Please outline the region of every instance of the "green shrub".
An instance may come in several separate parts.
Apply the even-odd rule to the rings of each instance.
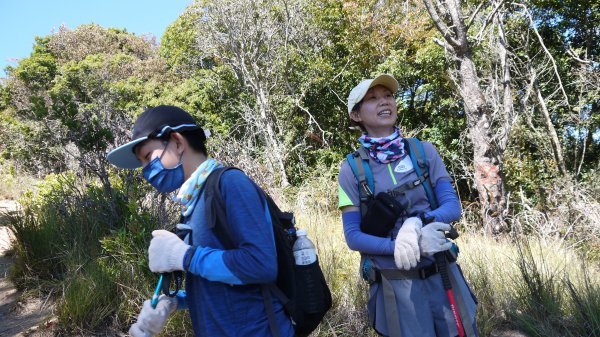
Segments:
[[[130,325],[144,300],[150,297],[157,278],[149,272],[147,265],[146,252],[151,237],[150,231],[161,225],[157,214],[161,208],[153,209],[144,206],[142,195],[147,192],[143,189],[129,186],[124,194],[120,189],[127,185],[122,183],[118,177],[112,177],[114,190],[108,191],[92,181],[87,181],[67,173],[59,175],[50,175],[37,186],[37,192],[26,193],[21,201],[24,209],[11,217],[10,222],[16,238],[16,261],[11,273],[11,278],[20,289],[36,289],[58,296],[57,310],[62,329],[66,331],[85,331],[89,333],[106,328],[106,324],[114,322],[117,328]]]
[[[86,266],[82,266],[81,269],[72,271],[72,277],[66,281],[66,288],[58,306],[58,317],[61,322],[68,323],[63,326],[80,330],[94,330],[104,326],[110,319],[113,315],[115,307],[120,300],[117,295],[116,282],[110,274],[95,261],[91,261]]]

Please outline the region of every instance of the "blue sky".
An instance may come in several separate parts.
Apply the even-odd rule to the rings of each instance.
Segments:
[[[5,77],[4,68],[9,65],[16,66],[17,63],[10,60],[25,58],[29,56],[32,51],[35,36],[46,36],[55,31],[63,24],[72,30],[81,24],[94,23],[107,27],[122,28],[137,35],[150,34],[154,35],[159,41],[167,26],[173,22],[193,0],[44,0],[0,0],[0,77]]]

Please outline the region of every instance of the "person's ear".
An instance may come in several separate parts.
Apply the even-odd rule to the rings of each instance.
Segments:
[[[172,132],[171,135],[172,140],[175,141],[177,154],[181,155],[185,150],[187,144],[186,140],[181,134],[177,132]]]
[[[350,112],[350,117],[354,122],[358,123],[362,121],[359,111],[355,110],[354,110]]]

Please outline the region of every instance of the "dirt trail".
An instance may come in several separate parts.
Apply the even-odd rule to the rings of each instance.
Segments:
[[[13,285],[7,278],[8,271],[13,262],[14,258],[10,255],[11,243],[13,238],[12,234],[6,226],[6,220],[5,216],[7,212],[14,212],[17,206],[16,202],[9,200],[0,200],[0,323],[0,337],[22,337],[26,336],[31,337],[49,336],[50,332],[44,333],[45,327],[53,325],[54,320],[50,319],[52,312],[52,305],[42,299],[32,298],[22,298],[20,293],[15,289]]]

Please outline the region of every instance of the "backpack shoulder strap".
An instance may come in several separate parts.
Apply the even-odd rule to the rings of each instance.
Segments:
[[[411,160],[416,173],[420,180],[423,182],[422,185],[425,190],[428,199],[432,209],[436,209],[438,206],[437,198],[436,197],[429,178],[429,168],[426,161],[426,157],[421,141],[416,138],[404,138],[405,145],[407,146],[408,153]]]
[[[353,153],[347,155],[346,158],[358,182],[359,193],[361,214],[362,215],[366,214],[368,201],[373,197],[374,189],[374,181],[372,172],[370,168],[368,154],[365,148],[363,146]]]
[[[208,227],[212,228],[219,241],[223,244],[224,247],[230,249],[235,247],[230,234],[229,226],[227,219],[224,201],[221,194],[220,185],[221,175],[228,170],[240,170],[234,167],[221,167],[212,171],[203,185],[201,193],[204,193],[205,207],[205,215]]]

